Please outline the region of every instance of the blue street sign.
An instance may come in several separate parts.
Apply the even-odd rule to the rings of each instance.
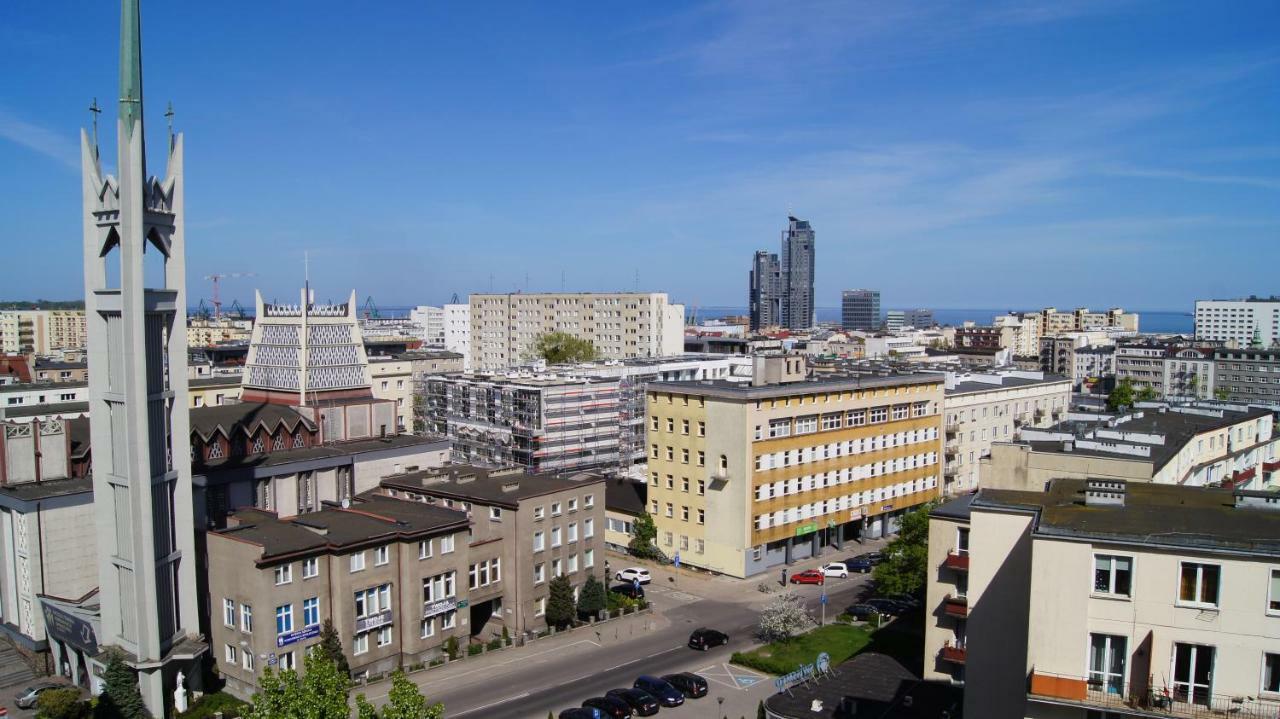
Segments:
[[[820,598],[820,603],[825,606],[828,602],[828,598],[824,590]]]
[[[681,562],[679,553],[677,552],[674,556],[674,566],[678,568],[679,567]]]

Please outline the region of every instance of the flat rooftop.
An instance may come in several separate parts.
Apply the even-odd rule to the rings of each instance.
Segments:
[[[75,381],[57,382],[47,381],[5,384],[0,386],[0,394],[39,391],[65,391],[71,389],[88,387],[88,381]],[[37,366],[36,370],[42,369]]]
[[[395,435],[388,437],[346,441],[297,449],[265,452],[261,454],[229,457],[201,462],[197,460],[193,465],[193,472],[206,475],[226,470],[277,466],[304,461],[341,458],[371,452],[417,447],[427,451],[448,448],[449,439],[432,435]]]
[[[819,392],[829,392],[933,384],[943,384],[945,377],[942,373],[900,373],[855,375],[837,370],[813,375],[801,381],[754,386],[748,383],[718,380],[678,381],[661,383],[652,387],[650,391],[697,396],[704,396],[746,401]]]
[[[615,384],[619,381],[617,377],[581,376],[569,374],[570,370],[566,370],[566,374],[550,373],[513,372],[509,373],[472,373],[458,372],[435,375],[432,379],[451,381],[527,387],[554,387],[570,385]]]
[[[1127,482],[1123,506],[1085,505],[1085,480],[1059,478],[1052,481],[1046,492],[981,489],[972,501],[971,509],[1023,509],[1038,513],[1033,533],[1041,536],[1240,553],[1280,557],[1280,508],[1237,507],[1232,490],[1137,482]]]
[[[602,493],[598,501],[606,502],[604,475],[591,472],[582,472],[567,476],[551,474],[530,474],[515,468],[502,469],[484,468],[471,465],[450,465],[444,467],[385,477],[380,483],[383,488],[411,492],[515,509],[522,500],[578,489],[590,484],[600,484]]]
[[[214,533],[260,546],[264,549],[258,566],[270,564],[273,560],[294,555],[347,551],[365,546],[465,529],[470,524],[466,513],[445,508],[366,493],[355,498],[347,508],[328,506],[318,511],[281,519],[273,513],[257,509],[240,509],[231,516],[234,525]]]
[[[1017,376],[998,375],[999,382],[992,382],[968,380],[958,382],[944,390],[947,396],[994,391],[998,390],[1020,388],[1039,385],[1062,383],[1071,383],[1068,377],[1046,373],[1040,378]]]

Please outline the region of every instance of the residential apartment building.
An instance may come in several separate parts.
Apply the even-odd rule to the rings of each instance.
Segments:
[[[755,252],[749,278],[749,323],[752,330],[781,326],[781,308],[784,282],[778,255],[762,250]]]
[[[408,664],[428,662],[442,654],[444,642],[454,636],[464,647],[474,628],[468,606],[477,588],[466,583],[470,565],[483,555],[486,578],[482,590],[501,585],[503,568],[497,552],[469,551],[470,520],[464,511],[375,495],[354,498],[349,507],[328,507],[286,518],[265,510],[245,509],[235,512],[225,529],[208,533],[206,541],[212,618],[210,622],[212,658],[229,692],[247,700],[258,688],[258,678],[264,669],[304,671],[304,654],[318,643],[323,622],[333,622],[354,676],[380,674]]]
[[[1116,347],[1112,345],[1087,345],[1073,349],[1072,357],[1072,369],[1069,376],[1074,387],[1079,388],[1089,382],[1116,376]]]
[[[1280,295],[1264,298],[1251,296],[1243,299],[1227,300],[1199,300],[1195,306],[1195,335],[1198,340],[1228,342],[1234,347],[1272,348],[1280,345]]]
[[[979,486],[981,460],[990,455],[992,443],[999,441],[1013,441],[1023,427],[1047,427],[1064,418],[1069,407],[1072,388],[1070,380],[1062,376],[1019,370],[996,370],[988,373],[947,373],[943,405],[945,438],[944,494],[956,494],[970,492]]]
[[[933,310],[923,308],[905,309],[905,321],[908,326],[918,329],[928,329],[936,326]]]
[[[878,290],[863,289],[843,290],[841,296],[841,327],[846,330],[877,331],[881,325],[881,315],[880,294]]]
[[[463,371],[471,371],[471,326],[470,305],[453,303],[444,305],[444,350],[462,355],[463,360]]]
[[[1024,428],[1017,440],[992,443],[990,458],[981,462],[982,487],[1013,489],[1040,489],[1053,479],[1063,477],[1093,477],[1192,486],[1230,486],[1249,489],[1269,489],[1280,483],[1277,461],[1280,456],[1280,438],[1275,435],[1273,414],[1267,410],[1236,404],[1213,402],[1176,403],[1145,403],[1141,409],[1125,415],[1092,415],[1069,413],[1065,421],[1047,428]]]
[[[1135,313],[1126,313],[1120,308],[1113,308],[1103,312],[1092,312],[1086,308],[1077,308],[1069,312],[1061,312],[1054,308],[1050,307],[1031,314],[1039,320],[1041,336],[1045,335],[1114,328],[1136,333],[1139,326],[1139,316]]]
[[[669,356],[683,352],[684,305],[669,303],[666,293],[513,293],[509,294],[476,294],[470,296],[471,342],[471,367],[479,372],[511,367],[531,358],[538,338],[550,332],[563,332],[592,342],[602,359]]]
[[[210,346],[228,342],[247,342],[252,338],[253,320],[228,317],[213,318],[201,317],[190,317],[187,324],[187,339],[188,347],[194,348]]]
[[[445,311],[443,307],[427,306],[417,306],[410,310],[410,321],[420,328],[420,337],[427,347],[445,347]]]
[[[1212,379],[1215,393],[1235,402],[1249,402],[1273,405],[1280,404],[1280,350],[1242,349],[1217,349],[1214,354],[1214,365]]]
[[[1083,378],[1072,374],[1075,368],[1075,350],[1091,346],[1106,346],[1115,344],[1110,332],[1101,331],[1089,331],[1087,332],[1069,332],[1039,337],[1039,345],[1040,369],[1045,372],[1067,376],[1078,383]]]
[[[471,635],[486,641],[500,635],[504,626],[513,637],[544,628],[550,579],[566,575],[577,593],[590,574],[607,583],[605,549],[605,476],[586,472],[565,476],[530,474],[511,468],[492,470],[464,465],[390,476],[382,481],[380,492],[408,500],[461,510],[472,519],[467,542],[468,564],[478,572],[488,565],[488,576],[471,572],[468,583]],[[496,571],[499,563],[506,571],[500,578]]]
[[[84,310],[43,310],[35,309],[0,311],[0,353],[49,355],[65,349],[83,349],[86,345],[87,324]]]
[[[752,576],[778,565],[820,554],[825,548],[859,536],[878,536],[894,531],[900,515],[940,495],[943,377],[939,374],[863,375],[829,373],[809,379],[800,356],[757,357],[753,381],[749,384],[714,381],[666,383],[648,386],[649,510],[658,528],[658,547],[670,556],[678,553],[683,563],[738,577]]]
[[[1215,375],[1214,349],[1206,347],[1185,347],[1172,349],[1166,355],[1163,362],[1163,385],[1166,397],[1172,400],[1185,401],[1213,398]]]
[[[1147,389],[1153,390],[1158,398],[1166,397],[1164,361],[1170,350],[1170,344],[1155,342],[1118,343],[1115,355],[1115,373],[1117,382],[1128,380],[1136,391]]]
[[[83,381],[41,382],[13,383],[0,385],[0,411],[43,405],[88,401],[88,381]]]
[[[240,374],[218,374],[191,379],[188,383],[190,408],[219,406],[239,401],[242,390]]]
[[[1086,719],[1090,717],[1194,717],[1229,716],[1263,719],[1280,714],[1280,547],[1280,504],[1271,493],[1206,489],[1098,479],[1056,479],[1042,492],[985,490],[935,511],[930,518],[930,570],[925,648],[927,678],[962,680],[971,688],[965,695],[965,715],[1038,719]]]
[[[368,361],[372,393],[375,398],[395,402],[396,433],[409,433],[414,431],[415,385],[412,360],[402,359],[405,355],[372,357]]]
[[[1002,341],[1008,343],[1000,345],[1012,349],[1016,356],[1029,356],[1038,355],[1040,350],[1041,323],[1038,317],[1034,315],[1010,313],[993,318],[992,326],[1004,330],[1008,330],[1008,334],[1002,336]]]

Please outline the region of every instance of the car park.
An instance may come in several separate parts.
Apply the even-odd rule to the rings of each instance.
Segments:
[[[903,614],[908,608],[893,600],[882,597],[877,597],[868,600],[864,603],[873,607],[882,614],[893,616],[897,616]]]
[[[864,556],[859,556],[846,559],[843,563],[850,572],[867,573],[871,571],[875,566],[871,559]]]
[[[600,710],[589,707],[575,707],[561,711],[558,715],[558,719],[607,719]]]
[[[15,696],[15,703],[19,709],[29,709],[34,708],[40,695],[47,691],[68,686],[60,683],[46,681],[33,684],[25,688]]]
[[[883,613],[874,606],[864,603],[859,603],[850,606],[844,611],[855,619],[861,621],[869,619],[871,616]]]
[[[700,698],[706,696],[708,692],[708,684],[704,678],[692,672],[683,672],[674,674],[662,675],[662,679],[680,691],[686,698]]]
[[[705,628],[700,628],[693,631],[689,639],[688,646],[696,650],[706,651],[715,646],[721,646],[727,644],[729,639],[728,635],[715,629]]]
[[[684,694],[678,689],[659,677],[648,675],[642,675],[636,679],[633,686],[650,694],[660,702],[662,706],[671,707],[681,706],[684,702]]]
[[[647,569],[638,567],[630,567],[618,571],[615,575],[615,580],[632,583],[638,580],[641,585],[651,583],[651,575]]]
[[[789,580],[791,584],[823,584],[825,577],[821,571],[814,569],[794,573]]]
[[[633,710],[631,706],[621,699],[616,697],[604,696],[589,699],[583,702],[582,707],[593,708],[602,712],[607,719],[631,719]]]
[[[820,568],[825,577],[829,577],[848,578],[849,571],[844,563],[840,562],[833,562],[825,565]]]
[[[658,713],[660,706],[658,699],[644,690],[636,688],[614,689],[606,692],[606,696],[620,699],[628,704],[633,710],[637,716],[645,717]]]
[[[904,593],[887,595],[886,598],[891,600],[908,609],[914,609],[919,608],[922,604],[919,599],[912,595]]]
[[[633,599],[642,599],[646,596],[643,588],[632,584],[620,584],[611,588],[610,591]]]

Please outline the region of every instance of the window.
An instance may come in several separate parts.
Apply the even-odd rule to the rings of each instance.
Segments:
[[[455,535],[449,535],[447,536],[441,537],[440,548],[441,554],[446,554],[454,552],[455,539]]]
[[[436,631],[434,617],[422,620],[420,638],[429,638],[434,636]]]
[[[1095,555],[1094,583],[1093,592],[1121,596],[1130,596],[1132,568],[1132,559],[1128,557],[1105,555]]]
[[[304,579],[313,578],[318,575],[318,558],[309,558],[302,561],[302,575]]]
[[[674,432],[674,418],[667,417],[666,420],[666,432]]]
[[[378,630],[377,635],[377,646],[381,647],[389,645],[392,640],[392,636],[391,627],[385,626]]]
[[[502,513],[501,508],[492,506],[489,509],[489,516],[490,520],[495,521],[501,521]]]
[[[254,655],[252,651],[244,651],[242,654],[242,666],[245,670],[252,671],[254,670]]]
[[[673,503],[669,502],[665,504],[665,516],[669,518],[673,518],[674,512]]]
[[[1280,654],[1274,653],[1264,653],[1264,662],[1263,681],[1261,691],[1268,693],[1280,693]]]
[[[535,616],[544,616],[546,612],[547,597],[542,597],[535,601],[535,610],[534,612]]]
[[[681,435],[689,435],[690,422],[686,419],[681,419]]]
[[[384,584],[355,592],[354,596],[355,614],[357,618],[363,618],[373,616],[392,608],[391,586],[388,582]]]
[[[533,575],[533,580],[535,584],[542,583],[545,579],[545,563],[539,563],[535,565]]]
[[[870,409],[869,418],[870,423],[882,423],[888,420],[888,408],[884,407]]]
[[[545,507],[540,505],[534,508],[533,512],[533,516],[535,520],[542,520],[545,516]]]
[[[543,531],[534,532],[533,539],[533,551],[535,552],[544,551],[545,539]]]
[[[361,551],[361,552],[350,554],[350,571],[353,572],[362,571],[365,567],[365,552]]]
[[[1205,705],[1209,704],[1215,654],[1215,647],[1192,644],[1174,643],[1173,675],[1173,694],[1176,701]]]
[[[383,566],[389,563],[389,546],[382,546],[375,549],[375,566]]]
[[[705,428],[706,426],[704,421],[697,421],[697,436],[701,437],[705,437]]]
[[[705,494],[705,480],[697,480],[697,494],[701,496]]]
[[[570,498],[567,503],[567,512],[573,512],[577,511],[578,505],[578,500],[575,498]]]
[[[790,436],[791,432],[791,419],[775,419],[769,421],[769,437],[773,438]]]
[[[226,644],[224,650],[225,661],[229,664],[234,665],[237,663],[237,649],[234,645]]]
[[[353,642],[353,654],[357,656],[368,652],[368,633],[364,632],[356,635]]]
[[[469,569],[469,588],[473,590],[482,587],[488,586],[496,583],[500,581],[500,559],[495,558],[471,565]]]
[[[699,450],[697,453],[697,466],[705,466],[705,451]]]
[[[681,520],[687,522],[689,519],[689,506],[685,505],[681,507]]]
[[[1099,634],[1090,634],[1089,668],[1089,683],[1094,687],[1102,690],[1109,694],[1122,695],[1124,691],[1124,684],[1127,641],[1125,637]]]
[[[594,567],[594,549],[586,549],[583,554],[583,567],[589,569]]]
[[[846,413],[845,424],[850,427],[858,426],[862,426],[866,424],[866,410],[851,410]]]
[[[821,416],[821,426],[822,430],[829,430],[840,429],[842,422],[842,415],[838,413],[834,414],[826,414]]]
[[[957,554],[962,555],[968,555],[969,546],[970,528],[958,528],[957,535]]]
[[[252,633],[253,629],[252,618],[252,606],[245,604],[241,604],[241,630],[248,633]]]
[[[236,623],[236,604],[234,600],[224,598],[224,625],[230,627],[235,627]]]
[[[1180,563],[1179,602],[1196,605],[1216,606],[1218,602],[1220,567],[1216,565],[1187,562]]]
[[[572,522],[567,525],[567,541],[571,543],[578,541],[578,526],[576,522]]]
[[[584,495],[583,501],[583,505],[585,509],[590,509],[594,507],[594,497],[592,494]]]
[[[561,513],[561,505],[558,501],[551,504],[551,516],[559,516]]]
[[[562,542],[561,537],[561,528],[557,526],[552,528],[551,535],[551,547],[554,548],[561,546]]]
[[[686,448],[681,448],[681,462],[688,465],[690,457],[690,451]]]
[[[275,582],[276,586],[291,583],[292,579],[291,564],[277,566],[274,571]]]
[[[1272,569],[1270,573],[1268,602],[1267,609],[1268,613],[1280,613],[1280,569]]]
[[[594,536],[594,520],[591,518],[586,518],[583,523],[583,538],[586,539]]]
[[[431,558],[433,555],[433,545],[432,540],[428,539],[419,541],[419,551],[418,555],[420,560]]]
[[[794,432],[797,435],[813,433],[817,431],[818,427],[818,415],[808,415],[796,418]]]
[[[697,524],[701,525],[705,524],[705,510],[701,508],[697,509]]]
[[[655,415],[651,416],[651,421],[650,425],[652,430],[656,432],[659,430],[659,418]]]
[[[568,556],[567,561],[567,572],[571,574],[578,571],[578,556],[576,553]]]
[[[423,599],[424,603],[442,600],[456,595],[456,572],[451,571],[423,579]]]
[[[292,608],[292,604],[287,604],[276,607],[276,627],[278,635],[287,633],[293,631]]]
[[[314,597],[303,600],[302,604],[304,627],[318,626],[319,622],[319,611],[318,598]]]

